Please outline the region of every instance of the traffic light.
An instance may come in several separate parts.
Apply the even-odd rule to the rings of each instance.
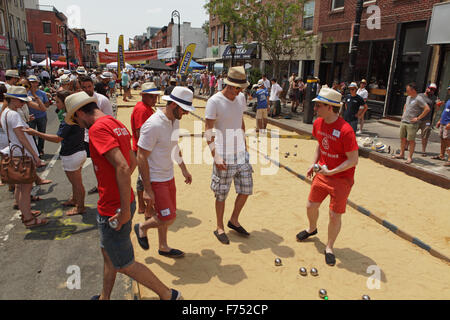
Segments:
[[[110,38],[106,37],[106,45],[109,45],[109,39]]]

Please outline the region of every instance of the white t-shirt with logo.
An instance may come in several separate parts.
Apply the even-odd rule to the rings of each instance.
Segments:
[[[216,132],[215,141],[216,153],[226,160],[234,160],[236,155],[239,155],[245,152],[245,134],[242,129],[243,114],[247,108],[245,96],[242,92],[232,101],[225,97],[222,92],[218,92],[209,99],[206,106],[205,118],[211,120],[215,120],[215,126]]]
[[[4,131],[8,130],[10,145],[3,149],[1,153],[5,154],[9,154],[10,150],[10,146],[16,145],[20,147],[23,146],[16,135],[14,131],[15,128],[21,127],[26,128],[30,128],[27,124],[22,118],[18,112],[7,108],[2,112],[1,119],[1,125]],[[32,137],[25,132],[24,135],[33,149],[36,154],[39,154],[35,143]],[[12,156],[21,156],[22,152],[18,149],[16,147]],[[28,152],[29,151],[24,149],[27,156],[33,157],[33,155]],[[6,125],[6,118],[8,122],[8,125]]]
[[[362,88],[358,89],[357,94],[357,95],[361,96],[364,100],[367,100],[368,98],[368,92],[365,88],[361,89]]]
[[[178,143],[179,137],[179,120],[170,121],[160,109],[157,109],[156,113],[151,116],[142,126],[140,130],[140,135],[138,143],[138,147],[151,152],[148,162],[150,171],[150,178],[151,182],[166,182],[172,180],[174,177],[173,160],[177,160],[179,153]]]
[[[280,100],[279,95],[283,90],[281,87],[278,83],[274,83],[276,84],[272,85],[271,90],[269,101],[278,101]]]

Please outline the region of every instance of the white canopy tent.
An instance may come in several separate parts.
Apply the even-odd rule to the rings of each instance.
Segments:
[[[117,69],[117,62],[113,62],[108,64],[105,66],[109,69]],[[133,70],[136,69],[133,66],[127,63],[124,64],[126,64],[126,68]]]
[[[44,66],[44,67],[48,65],[49,66],[50,66],[50,62],[52,63],[56,62],[48,58],[46,59],[36,65],[39,66]]]

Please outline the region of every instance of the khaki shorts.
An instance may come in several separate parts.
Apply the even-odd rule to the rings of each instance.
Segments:
[[[419,124],[417,123],[413,124],[402,122],[400,128],[400,138],[402,139],[406,138],[408,142],[409,141],[415,141],[417,132],[419,128]]]
[[[421,130],[421,138],[424,139],[429,139],[429,138],[431,134],[432,129],[431,128],[431,123],[429,122],[425,122],[421,121],[419,125],[419,129]]]
[[[257,109],[256,115],[256,119],[259,120],[268,118],[268,110],[267,108],[265,109]]]
[[[440,135],[441,139],[448,140],[450,139],[450,130],[445,129],[445,125],[441,125],[440,128]]]

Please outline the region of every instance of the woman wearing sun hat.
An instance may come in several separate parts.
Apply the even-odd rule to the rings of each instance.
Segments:
[[[313,126],[313,135],[318,141],[313,163],[307,172],[307,177],[313,177],[314,165],[319,165],[320,169],[313,180],[307,206],[307,214],[309,222],[309,228],[297,234],[297,241],[303,241],[317,233],[317,223],[319,215],[319,207],[327,196],[331,196],[329,215],[328,241],[325,251],[325,260],[328,265],[334,266],[336,262],[333,247],[341,228],[341,216],[345,213],[347,200],[354,182],[355,168],[358,162],[358,146],[353,128],[343,118],[339,117],[342,96],[339,92],[324,86],[314,100],[315,104],[314,109],[318,116]]]
[[[9,154],[12,146],[16,145],[25,150],[25,154],[33,159],[37,167],[41,162],[36,145],[32,137],[21,130],[30,127],[25,122],[17,111],[27,102],[31,101],[31,98],[28,96],[27,91],[24,87],[15,86],[11,86],[4,95],[8,106],[1,114],[1,125],[8,134],[9,145],[0,152],[4,154]],[[15,197],[22,215],[22,221],[27,228],[32,228],[41,226],[47,224],[48,220],[36,218],[40,215],[40,212],[32,212],[30,198],[31,194],[32,184],[18,184],[15,188]],[[20,150],[15,148],[12,156],[21,156],[22,154]]]

